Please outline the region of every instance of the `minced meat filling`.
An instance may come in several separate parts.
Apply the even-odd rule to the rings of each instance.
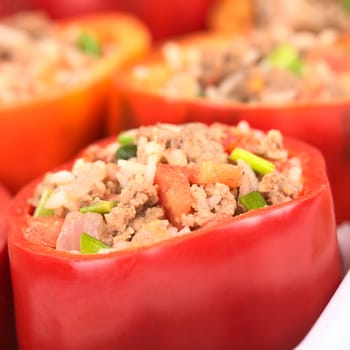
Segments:
[[[240,215],[248,210],[242,203],[240,198],[250,193],[260,193],[268,205],[281,203],[297,197],[302,190],[302,173],[298,158],[289,158],[288,151],[284,148],[282,135],[276,129],[266,133],[253,129],[244,121],[235,126],[228,126],[220,124],[205,125],[200,123],[192,123],[181,125],[160,124],[131,130],[122,134],[128,138],[127,142],[117,141],[103,147],[94,145],[87,149],[83,157],[76,160],[71,170],[64,170],[47,174],[44,179],[37,187],[35,194],[31,201],[36,214],[41,206],[50,211],[48,215],[55,215],[63,219],[63,225],[57,239],[56,249],[79,251],[79,240],[83,232],[91,235],[116,250],[146,245],[178,235],[183,235],[201,227],[218,215]],[[248,149],[250,156],[258,155],[262,161],[268,161],[271,166],[278,165],[265,174],[253,169],[249,159],[236,159],[230,155],[231,149]],[[137,152],[124,159],[118,158],[120,149],[130,144],[135,145]]]
[[[0,19],[0,103],[11,103],[19,101],[24,101],[52,92],[60,92],[62,88],[66,88],[91,79],[91,70],[100,60],[101,56],[106,56],[116,49],[109,43],[100,43],[94,34],[79,26],[73,24],[65,26],[58,26],[43,14],[35,12],[26,12]]]
[[[342,32],[346,32],[350,30],[350,16],[346,1],[332,0],[296,0],[292,1],[288,0],[255,0],[256,11],[255,12],[256,25],[260,27],[266,27],[281,24],[297,30],[308,30],[317,32],[330,27]]]
[[[326,29],[318,33],[306,32],[294,32],[283,28],[279,30],[256,31],[244,36],[235,36],[232,40],[228,39],[226,45],[222,44],[214,46],[196,46],[196,40],[192,45],[182,46],[174,42],[168,42],[163,47],[163,54],[165,61],[171,72],[170,77],[163,82],[160,87],[160,92],[168,96],[189,98],[198,97],[223,102],[235,101],[245,103],[282,103],[294,101],[325,100],[336,97],[348,96],[350,92],[350,73],[345,67],[348,60],[346,49],[335,43],[339,34],[333,29]]]

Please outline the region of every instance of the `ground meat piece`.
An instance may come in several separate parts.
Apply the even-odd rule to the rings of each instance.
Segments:
[[[288,177],[281,173],[273,172],[264,176],[259,184],[258,191],[264,193],[266,197],[269,204],[276,204],[286,202],[292,199],[297,197],[302,188],[301,184],[288,179]]]
[[[236,71],[240,69],[243,56],[244,56],[243,51],[238,49],[238,41],[231,47],[227,50],[219,50],[218,52],[208,51],[208,52],[204,50],[202,53],[202,59],[200,63],[200,75],[199,80],[200,84],[204,87],[210,85],[216,85],[224,78],[229,74]],[[244,46],[243,41],[242,44]]]
[[[229,215],[234,215],[236,207],[236,202],[234,193],[230,189],[227,185],[220,183],[216,183],[211,185],[207,185],[205,188],[208,197],[207,201],[211,210],[215,213],[219,213],[218,212]]]
[[[236,36],[228,47],[217,48],[216,51],[203,49],[200,56],[201,60],[197,64],[199,68],[197,78],[203,87],[204,88],[208,86],[218,85],[225,78],[230,75],[240,71],[246,67],[255,63],[260,59],[260,55],[257,49],[250,46],[250,45],[244,36]]]
[[[214,159],[219,162],[227,162],[227,156],[221,143],[221,139],[223,131],[219,131],[219,126],[217,125],[211,128],[204,124],[198,123],[188,123],[181,128],[171,125],[157,125],[153,127],[140,127],[138,134],[138,153],[137,157],[139,162],[145,163],[154,149],[154,155],[163,162],[169,162],[169,164],[184,165],[191,162],[198,162]]]
[[[128,205],[135,208],[136,212],[142,211],[146,206],[150,207],[158,203],[159,200],[156,187],[146,182],[141,178],[136,178],[129,182],[127,187],[123,189],[120,195],[119,200],[119,205]]]
[[[222,213],[230,215],[234,215],[236,207],[236,201],[234,195],[230,191],[229,187],[221,183],[217,183],[214,185],[208,185],[204,187],[196,185],[191,185],[191,194],[193,198],[193,202],[192,207],[193,211],[192,213],[181,217],[181,223],[183,226],[187,226],[191,228],[198,228],[200,227],[214,217],[216,213]]]
[[[171,231],[168,230],[169,224],[168,220],[154,220],[144,224],[140,230],[133,236],[131,243],[132,247],[144,246],[148,244],[153,244],[159,241],[165,240],[171,237]]]
[[[227,162],[227,155],[224,150],[222,145],[219,141],[215,139],[215,133],[211,133],[209,129],[206,125],[198,123],[189,123],[182,128],[182,132],[173,139],[172,138],[170,148],[180,148],[186,156],[189,163],[194,162],[199,163],[208,160],[214,160],[218,162]]]
[[[143,225],[155,220],[164,219],[165,215],[164,210],[163,208],[159,206],[155,206],[155,207],[148,208],[142,213],[135,218],[130,224],[130,225],[136,233],[138,231],[142,228]]]
[[[161,240],[162,239],[168,238],[168,228],[169,222],[166,220],[159,220],[164,218],[164,211],[162,207],[157,206],[155,207],[147,208],[144,212],[137,215],[134,219],[129,221],[128,227],[121,233],[117,234],[113,239],[113,248],[124,249],[130,246],[141,246],[158,240],[157,237]]]
[[[120,205],[120,203],[117,207],[113,208],[111,212],[105,215],[105,220],[108,227],[109,233],[110,234],[112,235],[119,234],[125,231],[130,220],[134,219],[136,215],[136,211],[134,207],[126,205]]]
[[[154,141],[160,144],[162,144],[167,145],[170,140],[180,133],[180,129],[177,127],[172,125],[166,124],[158,124],[154,126],[143,126],[139,128],[137,132],[137,138],[144,137],[149,141]]]
[[[271,101],[280,102],[289,101],[295,98],[300,85],[301,81],[298,76],[285,69],[280,68],[276,67],[269,67],[264,75],[265,79],[264,84],[265,88],[262,93],[261,96],[262,101],[267,102]]]
[[[268,158],[275,160],[287,160],[288,152],[284,148],[283,141],[283,137],[280,131],[274,130],[270,130],[261,140],[257,148],[257,153],[262,156]]]
[[[105,219],[111,233],[122,233],[128,226],[131,220],[135,219],[136,215],[149,207],[151,207],[158,203],[158,196],[156,187],[144,181],[143,177],[138,177],[128,182],[128,186],[122,189],[117,207],[113,208],[111,212],[105,215]]]

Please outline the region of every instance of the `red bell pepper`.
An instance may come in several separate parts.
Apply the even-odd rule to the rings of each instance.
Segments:
[[[114,70],[128,63],[144,53],[148,48],[150,42],[149,33],[145,26],[136,19],[128,15],[120,13],[101,13],[69,20],[58,25],[77,24],[94,32],[102,43],[107,42],[113,42],[118,48],[115,54],[102,59],[99,65],[91,74],[93,78],[89,81],[64,90],[54,96],[39,96],[30,101],[5,105],[0,105],[0,128],[1,132],[0,147],[3,151],[0,154],[0,179],[12,192],[16,192],[19,188],[32,179],[69,159],[88,143],[104,135],[104,118],[107,96],[109,91],[111,77]]]
[[[13,1],[9,0],[5,0],[1,2],[0,9],[0,17],[10,15],[20,11],[28,10],[30,8],[29,4],[27,0],[19,0]]]
[[[245,349],[290,349],[302,339],[320,314],[340,282],[340,263],[336,237],[333,204],[323,158],[315,148],[296,140],[285,139],[285,147],[302,161],[304,190],[299,198],[280,204],[250,211],[240,216],[221,218],[195,232],[146,247],[104,254],[84,255],[61,251],[26,240],[23,234],[32,211],[27,199],[32,197],[37,181],[21,190],[12,202],[10,216],[9,248],[19,346],[22,350],[43,349],[62,350],[119,349],[214,349],[218,350]]]
[[[109,133],[113,134],[123,129],[160,122],[184,123],[191,121],[198,121],[206,123],[219,122],[236,124],[241,120],[246,120],[254,127],[264,130],[275,128],[281,130],[283,134],[300,139],[312,144],[321,150],[326,160],[327,168],[335,203],[336,217],[338,224],[350,218],[349,202],[350,194],[350,98],[339,98],[332,101],[322,102],[314,100],[307,102],[280,104],[259,104],[251,105],[235,102],[227,102],[223,104],[198,97],[190,98],[163,97],[159,87],[162,82],[169,76],[170,72],[166,67],[164,59],[158,49],[152,52],[142,64],[149,69],[149,77],[140,79],[134,74],[133,68],[125,71],[114,79],[113,93],[111,94],[108,124]],[[203,33],[189,36],[179,39],[178,43],[183,46],[220,45],[233,39],[231,35]],[[347,35],[338,40],[341,45],[349,45],[350,39]]]
[[[7,190],[0,184],[0,348],[6,350],[11,350],[16,348],[15,334],[14,317],[12,293],[9,270],[9,266],[7,246],[8,223],[7,212],[11,197]]]
[[[259,15],[257,1],[255,0],[218,0],[213,5],[207,16],[207,25],[209,29],[217,31],[230,32],[232,33],[245,31],[257,25],[257,15]],[[266,5],[270,7],[270,4]]]
[[[27,0],[34,7],[45,11],[54,18],[63,18],[83,13],[92,13],[98,11],[125,11],[136,16],[142,20],[149,28],[155,41],[159,41],[170,37],[205,28],[207,24],[207,17],[214,3],[222,2],[219,0],[193,0],[190,2],[186,0],[175,1],[143,0],[134,1],[124,0],[77,0],[73,2],[68,0],[62,0],[58,3],[54,0]]]

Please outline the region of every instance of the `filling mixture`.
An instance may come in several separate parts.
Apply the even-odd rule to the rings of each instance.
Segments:
[[[267,27],[273,25],[283,25],[295,30],[308,30],[316,32],[323,30],[325,28],[333,28],[340,32],[346,32],[350,30],[350,2],[347,0],[286,0],[253,0],[256,8],[255,14],[256,24],[262,27]]]
[[[171,97],[201,97],[220,102],[265,103],[282,103],[294,101],[327,100],[350,95],[350,71],[348,61],[348,44],[341,44],[337,43],[338,34],[335,30],[329,29],[316,34],[311,32],[294,32],[282,27],[280,30],[255,31],[248,36],[237,36],[225,45],[208,46],[200,48],[194,45],[182,46],[174,42],[169,42],[163,46],[163,55],[167,65],[171,70],[170,77],[161,86],[161,93]],[[135,72],[137,78],[147,78],[147,66],[143,70],[138,67]]]
[[[0,19],[0,103],[11,103],[21,101],[25,101],[50,92],[60,91],[64,88],[89,80],[92,76],[91,71],[101,57],[107,56],[116,49],[112,43],[101,43],[94,33],[88,31],[83,28],[73,24],[65,27],[57,26],[41,13],[29,12]]]
[[[242,215],[248,211],[289,201],[299,196],[302,190],[302,171],[299,159],[290,155],[284,147],[281,132],[273,130],[266,133],[253,129],[244,121],[234,127],[216,123],[209,126],[199,123],[192,123],[180,125],[160,124],[131,130],[118,135],[117,140],[105,146],[91,145],[83,156],[75,161],[72,169],[47,174],[38,186],[30,203],[33,207],[33,215],[28,217],[28,226],[24,233],[26,239],[60,250],[88,253],[92,253],[131,248],[148,245],[199,229],[215,218]]]

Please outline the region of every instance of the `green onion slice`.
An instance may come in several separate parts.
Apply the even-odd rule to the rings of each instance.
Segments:
[[[232,152],[228,158],[232,160],[236,160],[240,159],[244,161],[250,165],[252,169],[264,175],[274,171],[275,169],[275,165],[269,161],[263,158],[252,153],[241,148],[235,148]]]
[[[101,200],[91,205],[83,207],[80,208],[80,212],[83,213],[92,212],[94,213],[105,214],[109,213],[112,209],[113,208],[117,206],[118,202],[113,200]]]
[[[281,44],[273,49],[267,57],[268,62],[273,65],[279,67],[286,69],[298,76],[302,76],[305,66],[303,59],[301,58],[297,49],[290,45],[286,44]]]
[[[49,208],[46,208],[45,205],[47,200],[51,194],[51,190],[47,189],[43,192],[43,193],[40,199],[39,203],[34,212],[33,216],[36,217],[50,216],[54,215],[54,210]]]
[[[341,2],[343,7],[345,10],[350,12],[350,0],[342,0]]]
[[[118,135],[117,141],[122,145],[132,144],[135,143],[136,139],[135,136],[131,135],[126,132],[123,132]]]
[[[128,144],[120,146],[116,152],[115,156],[117,159],[121,159],[128,160],[128,159],[136,157],[137,151],[137,145],[133,144]]]
[[[103,242],[88,234],[84,232],[83,232],[81,236],[80,243],[80,249],[82,254],[94,254],[99,252],[99,250],[110,247]]]
[[[94,36],[89,33],[84,31],[80,35],[78,39],[78,45],[82,51],[86,53],[87,54],[94,56],[101,56],[102,52],[102,48],[100,42]]]
[[[259,191],[253,191],[245,195],[240,197],[239,200],[240,202],[248,211],[254,209],[261,208],[267,206],[267,204],[264,198]]]

